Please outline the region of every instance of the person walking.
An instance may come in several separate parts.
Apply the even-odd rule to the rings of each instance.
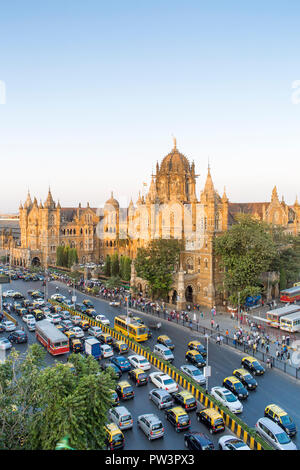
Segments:
[[[221,344],[221,339],[219,335],[218,335],[216,339],[216,344],[222,345]]]

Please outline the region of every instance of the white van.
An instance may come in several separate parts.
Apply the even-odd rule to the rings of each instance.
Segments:
[[[153,351],[154,353],[163,359],[170,362],[173,362],[174,358],[174,356],[171,350],[165,346],[161,344],[156,344]]]

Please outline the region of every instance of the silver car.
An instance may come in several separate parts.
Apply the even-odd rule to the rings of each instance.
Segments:
[[[180,368],[187,376],[193,379],[193,380],[201,385],[206,384],[206,379],[202,371],[195,366],[193,365],[182,365]]]
[[[256,424],[256,431],[267,441],[274,447],[279,450],[297,450],[297,448],[285,431],[277,424],[270,419],[266,417],[259,419]]]
[[[174,402],[173,401],[172,397],[166,390],[160,389],[152,389],[149,393],[149,399],[153,401],[153,402],[159,409],[163,409],[167,408],[172,407]]]
[[[6,338],[2,338],[1,340],[0,338],[0,350],[4,350],[11,349],[12,347],[12,345],[10,341]]]
[[[96,326],[91,326],[88,330],[88,334],[97,338],[98,337],[102,334],[102,329],[100,327]]]
[[[151,440],[163,437],[164,433],[164,429],[163,424],[159,418],[154,414],[145,414],[139,416],[137,422],[138,426],[145,434],[148,438],[150,440]]]
[[[122,406],[116,406],[118,407],[110,408],[108,414],[110,419],[122,430],[129,429],[133,427],[133,421],[131,413],[130,413],[126,407]]]

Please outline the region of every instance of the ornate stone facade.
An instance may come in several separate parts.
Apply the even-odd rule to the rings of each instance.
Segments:
[[[206,181],[198,199],[196,193],[196,181],[195,164],[178,151],[175,138],[173,149],[161,162],[156,164],[156,172],[152,177],[147,194],[139,195],[135,206],[132,200],[127,208],[122,209],[112,193],[104,207],[98,210],[89,206],[82,208],[80,204],[77,208],[63,208],[53,200],[50,189],[45,203],[38,204],[36,198],[32,202],[29,192],[24,205],[20,204],[19,219],[21,235],[20,246],[14,245],[13,259],[16,264],[27,265],[34,262],[44,265],[55,264],[57,245],[68,245],[77,249],[80,263],[104,261],[107,254],[120,253],[135,258],[138,248],[145,245],[152,239],[160,237],[167,238],[176,238],[184,240],[185,248],[180,257],[180,269],[174,277],[174,282],[169,298],[170,303],[183,305],[185,301],[210,306],[224,302],[222,295],[222,282],[223,272],[213,252],[213,240],[231,226],[237,213],[249,213],[262,220],[285,227],[286,231],[295,234],[300,233],[300,206],[297,200],[293,206],[288,206],[283,200],[279,201],[276,186],[273,190],[271,202],[255,203],[230,203],[224,190],[222,197],[215,188],[209,166],[207,172]],[[145,292],[146,283],[134,277],[136,286]]]

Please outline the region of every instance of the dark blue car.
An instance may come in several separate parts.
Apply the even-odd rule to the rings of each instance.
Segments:
[[[121,371],[122,372],[126,372],[131,370],[131,365],[129,361],[125,357],[121,356],[116,356],[112,358],[111,359],[110,363],[111,362],[117,366]]]

